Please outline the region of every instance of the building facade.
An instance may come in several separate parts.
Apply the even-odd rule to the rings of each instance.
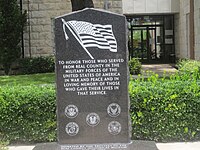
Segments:
[[[200,1],[198,0],[127,0],[93,0],[96,9],[105,9],[112,12],[124,14],[127,18],[129,31],[129,39],[128,46],[129,44],[130,57],[139,57],[142,62],[153,63],[173,63],[176,57],[183,58],[200,59]],[[54,55],[54,42],[53,33],[54,25],[53,21],[56,16],[62,15],[71,12],[71,4],[70,0],[23,0],[23,9],[28,10],[28,24],[24,36],[24,46],[23,53],[25,57],[32,57]]]
[[[71,1],[69,0],[24,0],[22,5],[24,10],[27,10],[28,14],[27,13],[28,19],[28,23],[24,33],[23,54],[26,57],[31,57],[46,56],[53,55],[54,53],[54,36],[53,32],[54,28],[54,24],[53,21],[55,17],[66,14],[71,12]],[[118,13],[122,13],[122,2],[119,0],[110,0],[105,6],[105,1],[103,0],[95,0],[94,2],[95,8],[102,9],[107,9],[110,11]]]

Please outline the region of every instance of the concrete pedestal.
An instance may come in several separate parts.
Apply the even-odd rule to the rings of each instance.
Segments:
[[[158,150],[158,148],[156,146],[155,142],[151,141],[133,141],[129,144],[112,144],[114,145],[109,144],[91,145],[65,145],[67,146],[61,145],[63,146],[56,144],[58,143],[45,143],[36,145],[36,147],[32,150],[84,150],[82,149],[87,150]]]

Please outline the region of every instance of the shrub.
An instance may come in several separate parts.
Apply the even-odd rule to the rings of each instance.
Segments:
[[[31,141],[38,142],[55,141],[56,119],[56,111],[55,100],[56,102],[55,93],[55,86],[25,86],[24,87],[20,86],[4,87],[0,87],[0,131],[4,136],[6,140],[13,141],[21,142],[25,141],[27,142]]]
[[[0,150],[8,150],[7,145],[8,144],[2,141],[0,141]]]
[[[20,59],[19,64],[21,74],[26,74],[43,73],[54,72],[55,68],[55,66],[54,57],[50,56],[46,57],[42,57],[42,56],[40,57],[30,58],[26,58]]]
[[[129,64],[128,62],[130,74],[135,75],[137,75],[141,73],[141,65],[140,61],[136,58],[132,58],[129,62]]]
[[[133,138],[136,139],[162,141],[162,142],[171,141],[200,140],[200,82],[194,75],[192,79],[190,74],[178,75],[178,74],[170,76],[170,79],[163,78],[159,79],[158,75],[154,74],[146,80],[141,77],[136,80],[132,80],[129,86],[129,90],[131,102],[131,108],[132,128]]]
[[[3,135],[3,134],[0,133],[0,150],[8,150],[7,146],[8,144],[7,140],[6,142]]]
[[[186,59],[182,59],[178,61],[177,66],[181,74],[182,73],[191,73],[191,74],[195,72],[200,72],[200,61]]]

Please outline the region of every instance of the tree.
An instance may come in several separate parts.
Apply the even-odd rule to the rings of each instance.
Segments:
[[[26,12],[24,12],[22,13],[18,4],[17,0],[0,0],[0,65],[1,63],[3,67],[6,75],[8,75],[12,64],[13,63],[19,58],[20,58],[21,52],[21,46],[18,44],[20,43],[22,34],[23,34],[22,31],[26,23]]]
[[[76,11],[79,10],[86,8],[94,8],[94,5],[92,0],[71,0],[72,7],[72,11]]]

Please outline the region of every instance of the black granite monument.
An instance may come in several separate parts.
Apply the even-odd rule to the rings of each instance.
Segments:
[[[129,143],[130,141],[129,127],[128,98],[127,62],[126,39],[126,31],[125,16],[99,11],[92,9],[85,9],[85,10],[59,17],[55,21],[56,64],[57,76],[57,104],[58,110],[57,114],[58,118],[58,139],[60,144],[78,144],[123,143]]]
[[[109,149],[118,150],[124,149],[147,150],[156,150],[156,147],[146,142],[132,142],[130,136],[129,102],[128,91],[128,71],[127,64],[128,60],[127,47],[127,30],[125,16],[93,9],[85,9],[83,10],[55,18],[55,36],[56,58],[57,90],[57,108],[58,130],[58,140],[57,149],[65,150],[105,150]],[[49,146],[49,149],[56,149],[51,146]],[[141,149],[142,145],[147,145],[142,147]]]

